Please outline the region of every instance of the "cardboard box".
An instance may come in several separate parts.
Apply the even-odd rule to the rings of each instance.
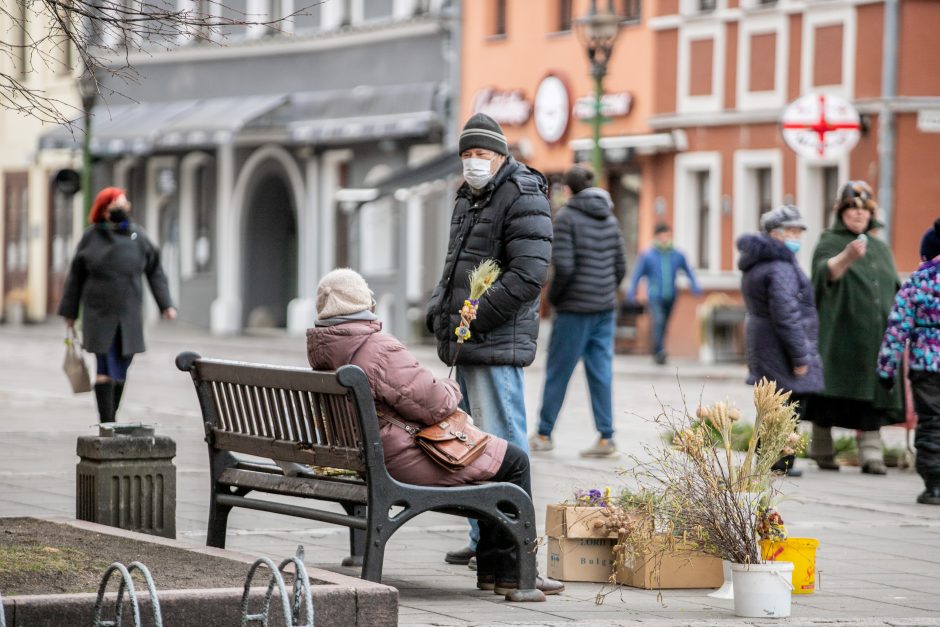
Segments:
[[[586,507],[561,504],[551,504],[547,506],[545,525],[545,535],[551,538],[605,538],[616,539],[617,535],[615,532],[609,532],[604,528],[607,518],[603,514],[603,508],[597,507]]]
[[[551,578],[569,582],[574,581],[603,583],[608,581],[613,573],[613,547],[616,540],[605,538],[583,538],[549,537],[548,542],[547,575]]]
[[[662,589],[717,588],[721,586],[724,580],[721,560],[717,558],[677,545],[675,551],[662,551],[666,539],[660,537],[654,540],[655,550],[643,550],[628,557],[628,565],[617,570],[616,582],[631,586],[646,589]]]

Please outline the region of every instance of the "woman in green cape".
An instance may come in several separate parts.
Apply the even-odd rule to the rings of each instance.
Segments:
[[[882,225],[873,217],[877,208],[870,186],[862,181],[849,181],[842,188],[834,208],[834,225],[823,233],[813,255],[812,276],[820,322],[819,348],[824,370],[825,390],[809,400],[806,417],[813,425],[810,455],[823,470],[839,470],[834,458],[831,426],[856,430],[862,473],[885,475],[880,427],[905,421],[901,385],[896,385],[890,392],[880,385],[875,372],[880,344],[899,283],[891,248],[869,233]]]

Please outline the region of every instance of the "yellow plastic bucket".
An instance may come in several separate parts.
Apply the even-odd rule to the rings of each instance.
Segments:
[[[763,561],[773,561],[790,562],[794,564],[792,576],[793,594],[811,594],[815,592],[816,556],[816,551],[819,545],[819,540],[811,538],[789,538],[782,541],[773,541],[765,540],[761,542],[762,556]]]

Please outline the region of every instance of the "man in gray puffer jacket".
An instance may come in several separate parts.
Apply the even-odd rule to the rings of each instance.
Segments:
[[[618,288],[626,273],[624,247],[618,223],[612,212],[612,201],[607,191],[593,186],[593,172],[575,165],[565,173],[564,180],[573,195],[555,218],[552,266],[554,272],[548,296],[556,311],[549,346],[546,368],[546,376],[538,432],[531,437],[529,444],[532,451],[547,451],[553,448],[551,435],[565,396],[568,383],[578,361],[583,359],[589,387],[595,424],[600,437],[593,446],[581,452],[583,457],[608,457],[616,454],[612,413],[612,361]]]

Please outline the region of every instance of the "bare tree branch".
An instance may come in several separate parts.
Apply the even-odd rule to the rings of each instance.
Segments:
[[[178,7],[177,0],[7,0],[0,4],[0,20],[8,25],[7,32],[0,42],[0,54],[13,62],[15,70],[8,74],[0,74],[0,107],[34,117],[45,122],[69,123],[75,114],[75,109],[59,99],[52,97],[41,87],[35,87],[33,78],[44,71],[72,72],[68,65],[74,50],[84,74],[93,77],[99,93],[98,75],[106,74],[131,83],[140,81],[140,76],[129,60],[133,53],[174,49],[184,42],[224,44],[231,28],[262,27],[273,33],[280,32],[285,22],[308,11],[326,0],[313,1],[303,8],[288,15],[274,16],[247,14],[215,0],[192,0]]]

